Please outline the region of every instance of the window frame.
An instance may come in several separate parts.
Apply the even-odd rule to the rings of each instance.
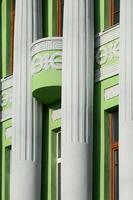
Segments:
[[[109,6],[110,9],[109,14],[110,18],[109,16],[110,20],[109,18],[110,24],[111,27],[119,24],[119,22],[117,23],[114,22],[115,18],[115,16],[114,18],[115,14],[120,13],[120,9],[119,11],[115,11],[114,7],[115,9],[115,0],[108,0],[110,1]]]
[[[114,142],[113,141],[112,137],[113,139],[112,123],[113,125],[112,120],[113,122],[112,117],[114,112],[118,111],[118,121],[119,119],[119,113],[118,109],[116,110],[115,110],[109,113],[109,142],[110,140],[109,145],[110,143],[109,147],[110,145],[109,150],[110,148],[109,152],[110,156],[109,163],[109,199],[112,200],[116,200],[115,197],[115,168],[114,170],[115,166],[115,159],[114,155],[115,151],[118,151],[118,155],[119,153],[119,138],[118,141]],[[118,168],[119,166],[119,158],[118,160]],[[119,131],[118,133],[118,139],[119,137]]]
[[[11,75],[12,73],[13,75],[13,63],[14,49],[14,35],[15,21],[15,2],[16,4],[15,0],[11,0],[10,11],[10,17],[11,15],[10,22],[10,51],[9,64],[7,72],[8,72],[7,76]]]
[[[56,133],[56,199],[59,200],[61,199],[61,130],[57,132]],[[59,168],[60,170],[60,175],[59,174]],[[59,179],[59,175],[60,177],[60,181]]]
[[[62,35],[63,37],[63,14],[64,0],[57,0],[57,36],[61,37]]]

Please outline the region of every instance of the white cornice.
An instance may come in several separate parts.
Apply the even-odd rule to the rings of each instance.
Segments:
[[[119,85],[118,84],[109,88],[105,89],[104,97],[105,101],[109,100],[119,95]]]
[[[54,50],[61,50],[62,48],[62,37],[51,37],[49,38],[45,38],[38,40],[33,43],[32,42],[31,49],[31,57],[38,53],[43,51]]]
[[[114,27],[103,32],[98,33],[95,37],[95,48],[97,48],[107,43],[120,37],[120,25],[118,25]]]
[[[13,76],[9,76],[9,77],[2,79],[0,79],[0,91],[4,90],[13,86]]]
[[[119,64],[110,66],[106,67],[103,67],[99,69],[95,70],[95,82],[98,82],[111,77],[115,75],[119,74],[119,65],[117,65]]]

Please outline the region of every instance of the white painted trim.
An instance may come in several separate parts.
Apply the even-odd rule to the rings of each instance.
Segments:
[[[52,121],[55,121],[61,119],[61,109],[56,109],[58,110],[53,110],[52,113],[51,117]]]
[[[10,109],[7,109],[3,111],[0,112],[0,122],[6,121],[7,120],[11,118],[12,118],[12,108],[8,108]]]
[[[110,41],[114,40],[120,37],[120,26],[118,25],[104,32],[101,32],[95,36],[95,48],[97,48],[109,42]]]
[[[61,37],[57,38],[59,37],[55,37],[51,38],[45,38],[38,40],[33,43],[32,42],[31,49],[31,57],[32,57],[36,54],[43,51],[56,50],[62,50],[62,39]]]
[[[9,127],[5,129],[5,138],[8,139],[12,137],[12,127]]]
[[[13,86],[13,76],[10,76],[4,79],[0,79],[0,86],[1,84],[0,91],[1,91]]]
[[[114,65],[100,68],[96,70],[95,71],[95,82],[98,82],[111,77],[115,75],[119,74],[119,64],[115,65]]]
[[[118,84],[114,86],[109,88],[105,89],[104,93],[104,97],[105,101],[109,100],[119,95],[119,85]]]

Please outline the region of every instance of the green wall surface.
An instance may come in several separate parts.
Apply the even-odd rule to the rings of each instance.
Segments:
[[[7,76],[12,75],[9,73],[11,73],[9,69],[11,64],[10,61],[10,36],[11,26],[10,28],[11,22],[11,0],[1,0],[0,3],[1,3],[0,22],[0,45],[1,49],[0,54],[0,63],[1,67],[0,72],[0,76],[1,78],[5,78]]]
[[[43,107],[43,121],[44,119],[43,128],[43,135],[42,139],[43,143],[42,150],[42,185],[41,200],[56,200],[56,183],[57,179],[56,174],[56,150],[57,146],[56,142],[57,132],[60,131],[61,123],[61,119],[58,119],[54,121],[52,121],[52,114],[53,110],[59,109],[61,105],[60,99],[58,102],[55,102],[51,104],[51,102],[47,102],[48,105],[45,104]],[[43,0],[43,37],[53,37],[57,36],[57,1],[55,0]],[[58,85],[61,85],[61,79],[60,72],[55,72],[59,74],[58,81],[56,82],[59,82]],[[53,77],[51,77],[54,81],[56,77],[52,76]],[[54,93],[54,89],[53,92],[51,93]],[[46,97],[41,97],[44,98]]]
[[[111,76],[111,77],[98,82],[94,84],[94,133],[93,164],[94,168],[93,169],[93,200],[109,200],[109,144],[108,116],[109,112],[116,108],[118,108],[119,104],[119,96],[114,97],[108,100],[105,100],[104,94],[106,89],[111,88],[111,87],[119,84],[119,77],[120,76],[116,75],[115,76]],[[111,66],[118,65],[119,63],[119,38],[116,39],[112,41],[109,41],[105,44],[95,49],[95,58],[99,54],[100,57],[101,55],[101,60],[100,64],[97,64],[95,59],[95,69],[106,68],[106,69]],[[95,34],[105,31],[110,28],[109,25],[109,1],[107,0],[95,0],[94,2],[95,24]],[[105,59],[105,62],[102,62],[102,59]],[[108,59],[104,58],[108,55]],[[112,52],[112,55],[110,55],[110,52]]]
[[[9,200],[10,198],[10,159],[11,141],[11,137],[7,138],[6,139],[5,132],[6,134],[6,129],[11,127],[12,125],[12,120],[10,119],[0,123],[0,199],[3,200]],[[11,11],[10,13],[11,7],[11,0],[1,0],[0,3],[0,50],[1,48],[0,55],[0,78],[4,78],[8,76],[9,74],[9,68],[10,62],[9,64],[10,58],[10,25]],[[12,105],[10,101],[4,105],[5,106],[0,107],[0,110],[3,111],[11,107]],[[0,96],[2,100],[3,104],[7,97],[6,90],[4,92],[0,92]],[[8,91],[9,89],[9,88],[7,89]]]
[[[117,96],[105,101],[104,97],[104,93],[105,89],[109,88],[118,84],[119,83],[118,76],[118,75],[105,80],[95,84],[94,103],[94,158],[93,156],[94,162],[94,174],[93,190],[94,200],[108,200],[109,198],[109,147],[109,141],[108,120],[108,114],[110,110],[116,107],[119,103],[118,96]]]
[[[43,143],[42,148],[42,187],[41,200],[56,200],[56,183],[57,181],[56,172],[57,154],[56,156],[57,142],[56,144],[57,139],[57,135],[58,131],[60,131],[61,124],[61,120],[60,118],[55,120],[52,119],[52,115],[53,111],[60,109],[60,102],[57,103],[57,104],[49,106],[49,107],[44,106],[43,109],[43,128],[42,139]]]
[[[98,32],[102,32],[109,28],[109,1],[107,0],[94,0],[94,10],[95,26],[95,34],[100,33]]]
[[[42,7],[43,11],[42,9],[43,13],[43,37],[50,37],[57,36],[57,0],[42,0],[43,8]]]
[[[0,139],[1,137],[0,142],[0,160],[1,166],[0,175],[1,179],[0,177],[1,193],[0,191],[1,200],[9,200],[10,194],[10,157],[11,141],[11,137],[7,138],[6,137],[5,132],[6,134],[6,129],[12,127],[12,119],[5,121],[4,122],[0,124],[0,134],[1,132]]]

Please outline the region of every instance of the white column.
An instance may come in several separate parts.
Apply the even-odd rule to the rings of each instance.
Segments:
[[[120,21],[121,37],[121,46],[120,50],[121,54],[120,53],[121,58],[120,67],[120,116],[120,121],[119,128],[120,126],[119,137],[119,152],[120,150],[119,159],[119,192],[120,200],[126,200],[124,199],[132,200],[133,198],[133,1],[131,0],[122,0],[120,1],[121,5],[121,11],[120,9],[121,17]]]
[[[93,17],[93,0],[65,0],[64,9],[64,19],[63,42],[63,58],[62,81],[62,166],[61,170],[62,174],[61,181],[61,200],[92,200],[92,150],[93,108],[93,86],[94,56],[93,58],[94,50],[94,35],[93,28],[94,30]]]
[[[11,200],[40,200],[41,178],[41,122],[42,118],[41,113],[41,105],[38,105],[38,103],[32,99],[31,86],[31,78],[30,47],[34,39],[37,39],[38,35],[37,30],[37,20],[35,20],[35,16],[37,16],[37,10],[35,13],[35,1],[31,0],[27,0],[19,1],[21,0],[16,0],[15,28],[15,33],[14,56],[14,79],[13,112],[13,127],[12,150],[12,157],[11,180]]]

